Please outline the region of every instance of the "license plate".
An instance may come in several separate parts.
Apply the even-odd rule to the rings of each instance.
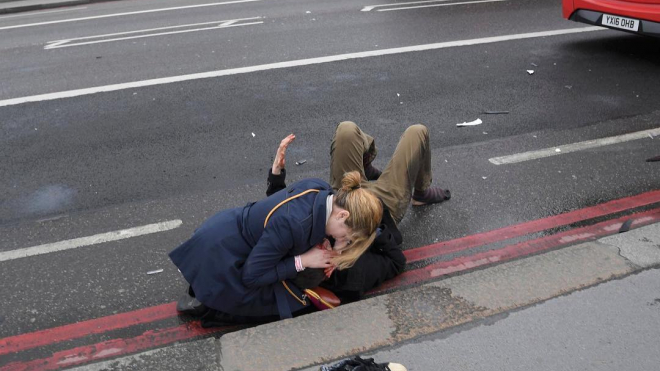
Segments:
[[[622,17],[613,15],[603,14],[602,20],[601,24],[605,26],[617,28],[637,32],[638,30],[640,21],[639,20]]]

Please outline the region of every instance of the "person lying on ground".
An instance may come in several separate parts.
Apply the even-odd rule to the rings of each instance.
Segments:
[[[382,173],[372,165],[377,153],[374,139],[365,133],[353,122],[342,122],[338,126],[331,144],[331,184],[338,186],[338,175],[343,171],[358,171],[361,175],[361,183],[363,187],[373,190],[383,204],[383,216],[377,231],[377,236],[371,246],[356,262],[353,267],[339,271],[325,270],[326,274],[332,272],[328,279],[323,282],[324,274],[318,269],[310,269],[302,273],[294,280],[299,286],[314,287],[318,284],[332,291],[344,302],[358,300],[368,291],[403,272],[406,262],[401,248],[402,236],[396,225],[402,219],[410,202],[415,206],[436,203],[448,200],[451,196],[450,191],[430,186],[431,180],[429,137],[427,128],[422,125],[415,125],[408,128],[402,136],[390,162]],[[272,194],[286,187],[286,150],[295,139],[295,135],[291,134],[282,140],[276,154],[272,168],[269,170],[266,195]]]

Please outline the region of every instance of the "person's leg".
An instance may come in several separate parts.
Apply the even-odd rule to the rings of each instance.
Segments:
[[[349,121],[345,121],[340,123],[337,127],[336,131],[331,143],[330,154],[331,158],[330,169],[330,184],[335,189],[341,188],[341,181],[345,172],[356,171],[360,172],[362,178],[365,182],[374,175],[365,173],[365,164],[368,169],[371,163],[376,156],[377,152],[373,138],[365,133],[354,123]]]
[[[431,194],[421,203],[435,203],[449,198],[449,193],[439,188],[430,186],[432,181],[431,158],[428,129],[423,125],[413,125],[406,129],[400,139],[392,158],[378,180],[366,186],[376,194],[386,205],[397,224],[401,221],[404,216],[413,195],[413,187],[415,190],[415,199],[420,195]]]

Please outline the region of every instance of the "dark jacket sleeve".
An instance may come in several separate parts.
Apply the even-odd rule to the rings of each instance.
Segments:
[[[267,181],[267,188],[266,195],[269,196],[285,188],[286,188],[285,177],[286,179],[286,172],[283,168],[280,175],[276,175],[272,174],[272,169],[269,169]]]
[[[386,224],[380,224],[381,232],[370,247],[356,262],[353,267],[345,270],[333,272],[329,280],[325,281],[322,286],[331,290],[344,300],[352,301],[357,300],[366,292],[378,286],[387,280],[395,277],[403,272],[406,263],[406,259],[396,238],[398,230],[391,230]]]
[[[242,269],[242,280],[244,285],[249,288],[269,285],[287,279],[295,278],[297,274],[295,267],[294,257],[286,257],[287,253],[294,247],[295,240],[295,236],[302,236],[304,232],[301,226],[293,220],[283,216],[278,216],[271,219],[257,243],[253,248],[246,261]]]

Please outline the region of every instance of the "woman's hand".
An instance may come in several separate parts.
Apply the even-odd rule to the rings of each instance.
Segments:
[[[303,267],[308,268],[327,268],[332,266],[331,259],[338,255],[334,251],[316,248],[312,248],[300,256]]]
[[[278,149],[275,156],[274,162],[272,168],[272,175],[278,175],[282,172],[280,171],[285,168],[285,160],[286,150],[289,144],[295,140],[295,134],[290,134],[282,140]]]

